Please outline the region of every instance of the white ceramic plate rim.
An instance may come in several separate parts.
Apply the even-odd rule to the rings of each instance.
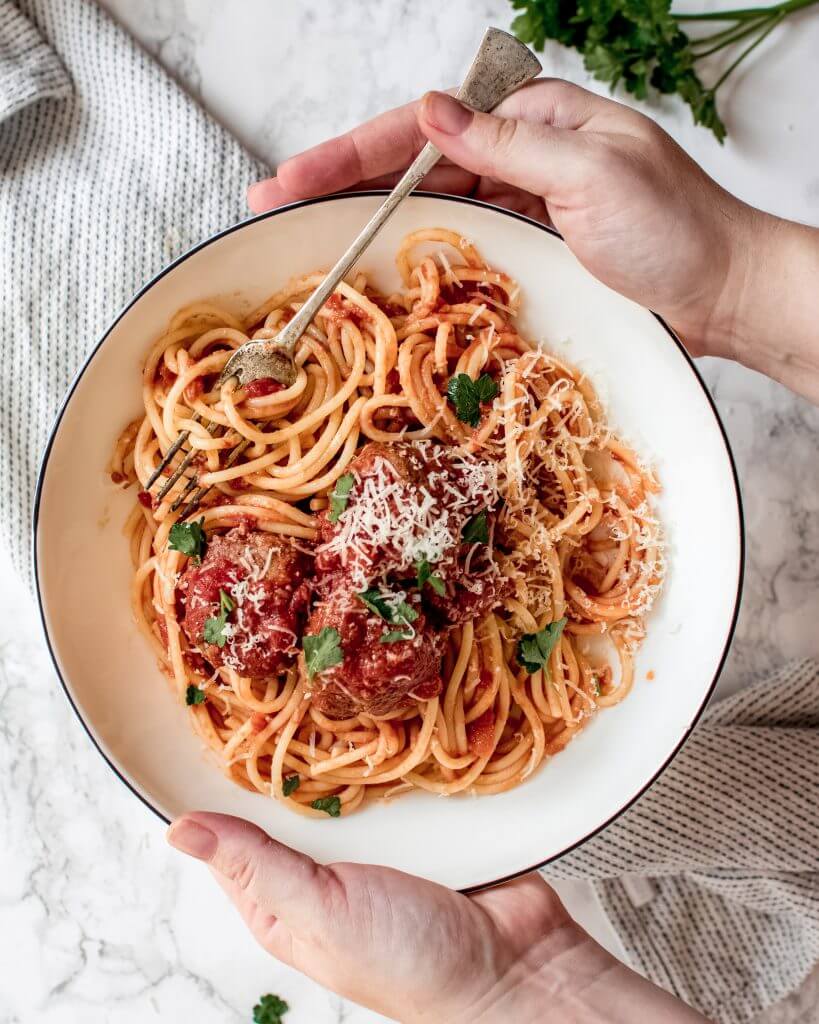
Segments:
[[[41,584],[38,556],[38,532],[42,494],[50,455],[59,432],[63,417],[84,374],[116,326],[135,304],[163,278],[195,254],[226,236],[249,225],[295,209],[352,197],[387,195],[389,190],[362,190],[357,192],[318,197],[289,204],[237,223],[212,235],[191,248],[161,270],[137,292],[115,317],[93,347],[75,376],[63,399],[51,429],[39,466],[33,508],[32,555],[37,603],[43,633],[54,668],[66,698],[96,749],[121,782],[164,823],[170,824],[166,816],[116,762],[114,755],[108,751],[75,701],[64,677],[49,633]],[[540,861],[505,875],[462,889],[469,892],[496,885],[537,869],[565,855],[605,829],[644,794],[674,759],[700,718],[714,691],[732,642],[739,614],[744,575],[745,549],[744,514],[736,465],[727,434],[712,397],[693,361],[678,337],[658,314],[653,315],[679,350],[702,392],[713,416],[724,446],[731,472],[737,511],[739,551],[737,578],[731,620],[712,680],[703,693],[702,700],[674,748],[647,782],[628,798],[604,821],[581,838]],[[484,208],[494,213],[524,222],[561,240],[559,233],[532,218],[473,198],[423,191],[423,198],[438,199]]]

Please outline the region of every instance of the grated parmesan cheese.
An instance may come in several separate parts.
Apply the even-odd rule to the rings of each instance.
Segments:
[[[497,464],[461,452],[440,469],[430,468],[426,474],[427,486],[414,486],[403,479],[388,459],[378,458],[356,489],[355,499],[340,516],[336,533],[323,547],[323,551],[336,553],[350,572],[355,590],[364,590],[381,573],[386,562],[395,571],[411,570],[421,559],[440,564],[460,543],[461,530],[467,519],[477,511],[494,505],[498,499]],[[412,445],[432,467],[436,457],[432,441],[417,441]],[[444,501],[432,494],[432,490],[442,493]]]

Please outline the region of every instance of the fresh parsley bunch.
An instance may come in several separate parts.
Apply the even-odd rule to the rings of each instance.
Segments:
[[[612,91],[621,84],[638,99],[645,99],[651,86],[663,93],[677,93],[691,108],[694,122],[710,129],[721,144],[727,132],[716,108],[715,93],[731,73],[786,16],[819,0],[787,0],[770,6],[696,14],[672,14],[670,0],[582,0],[573,4],[564,0],[512,0],[512,7],[522,11],[511,27],[520,40],[541,51],[548,38],[581,52],[586,69],[598,79],[610,83]],[[694,67],[700,59],[741,41],[747,44],[714,85],[706,88]],[[681,22],[724,23],[727,27],[692,40],[681,27]]]

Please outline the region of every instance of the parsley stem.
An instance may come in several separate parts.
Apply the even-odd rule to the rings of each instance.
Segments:
[[[758,36],[736,59],[719,78],[710,91],[713,94],[735,69],[770,33],[784,18],[787,12],[781,11],[771,22]]]
[[[767,7],[750,8],[713,12],[689,13],[673,13],[674,18],[678,21],[731,21],[754,20],[763,15],[787,15],[797,10],[811,6],[819,0],[787,0],[787,2],[775,4]]]
[[[767,24],[772,15],[766,15],[754,21],[742,21],[713,35],[691,40],[692,52],[695,60],[709,55],[751,34]],[[700,50],[696,48],[704,44],[710,44],[706,50]]]

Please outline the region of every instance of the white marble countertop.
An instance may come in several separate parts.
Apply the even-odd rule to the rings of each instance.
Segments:
[[[0,1024],[90,1024],[196,1020],[198,1024],[250,1022],[252,1004],[267,990],[278,993],[292,1005],[286,1024],[371,1024],[381,1018],[344,1002],[266,956],[245,933],[239,920],[203,870],[167,849],[160,824],[117,780],[94,750],[62,697],[43,647],[33,606],[0,554],[0,821]],[[507,0],[275,0],[103,0],[104,5],[219,119],[271,166],[300,149],[431,88],[456,83],[487,23],[506,28],[512,16]],[[720,685],[723,693],[791,657],[819,653],[819,411],[762,377],[732,365],[704,361],[703,368],[733,443],[744,494],[748,540],[747,575],[738,633]],[[815,87],[819,13],[808,13],[767,41],[720,98],[731,136],[724,148],[690,122],[688,111],[668,98],[652,107],[653,115],[726,187],[762,208],[819,225],[819,93]],[[816,972],[800,994],[766,1014],[766,1024],[818,1022],[819,978]],[[618,946],[581,885],[564,893],[578,916],[616,951]],[[547,72],[589,84],[576,56],[552,46],[542,60]]]

